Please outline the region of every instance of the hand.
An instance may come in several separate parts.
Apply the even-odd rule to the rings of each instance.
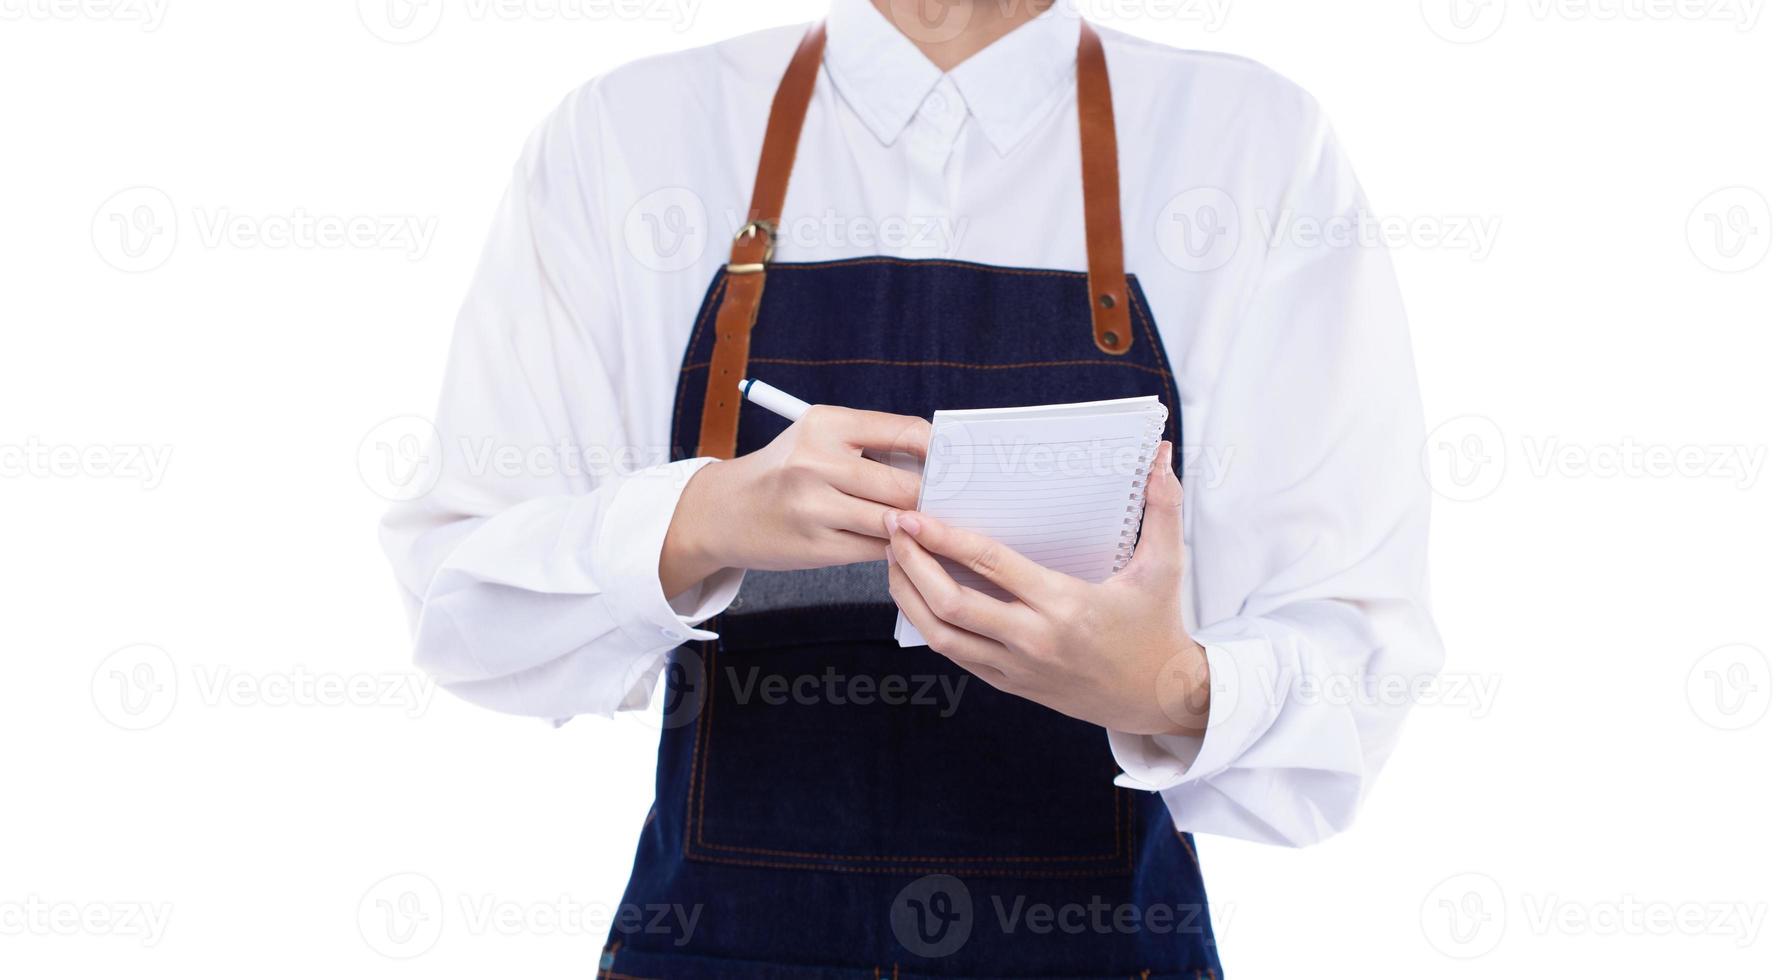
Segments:
[[[929,423],[919,418],[817,405],[761,450],[734,459],[717,461],[701,468],[686,486],[673,515],[659,563],[659,575],[667,597],[678,595],[724,568],[790,570],[881,559],[887,538],[884,517],[890,510],[916,507],[919,476],[863,457],[866,449],[897,451],[924,458],[929,440]]]
[[[1198,734],[1206,729],[1209,687],[1206,651],[1188,635],[1181,617],[1180,588],[1185,561],[1182,521],[1183,488],[1171,469],[1171,445],[1165,442],[1156,457],[1146,487],[1147,508],[1138,549],[1128,566],[1100,585],[1046,569],[987,537],[947,526],[921,514],[905,512],[888,517],[891,595],[934,650],[993,686],[1086,721],[1131,734]],[[1002,601],[957,583],[934,556],[948,557],[1008,591],[1015,601]]]

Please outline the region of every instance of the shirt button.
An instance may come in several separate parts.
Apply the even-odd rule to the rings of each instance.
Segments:
[[[932,91],[924,101],[924,111],[931,116],[940,116],[947,113],[949,109],[949,101],[946,96],[939,91]]]

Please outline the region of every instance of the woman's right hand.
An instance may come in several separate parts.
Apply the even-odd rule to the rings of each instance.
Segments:
[[[888,539],[884,518],[887,511],[916,509],[919,475],[864,457],[864,450],[905,453],[923,459],[929,440],[929,423],[920,418],[816,405],[761,450],[734,459],[717,461],[699,469],[684,489],[673,516],[658,565],[665,596],[678,596],[708,577],[726,568],[785,570],[831,566],[883,558]]]

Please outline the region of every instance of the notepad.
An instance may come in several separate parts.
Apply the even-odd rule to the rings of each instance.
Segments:
[[[1163,433],[1168,409],[1155,396],[1029,407],[935,412],[917,510],[946,524],[989,536],[1045,567],[1092,582],[1104,581],[1132,558],[1144,506],[1144,485]],[[1004,600],[1010,594],[955,562],[939,559],[959,583]],[[903,647],[925,645],[920,632],[900,613],[894,636]]]

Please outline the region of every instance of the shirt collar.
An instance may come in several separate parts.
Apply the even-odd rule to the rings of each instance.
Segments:
[[[973,116],[1001,156],[1008,153],[1037,124],[1074,76],[1080,19],[1071,0],[1057,0],[1049,10],[1001,38],[948,73]],[[868,0],[832,0],[827,24],[826,63],[833,85],[882,144],[890,146],[912,119],[924,98],[944,74]]]

